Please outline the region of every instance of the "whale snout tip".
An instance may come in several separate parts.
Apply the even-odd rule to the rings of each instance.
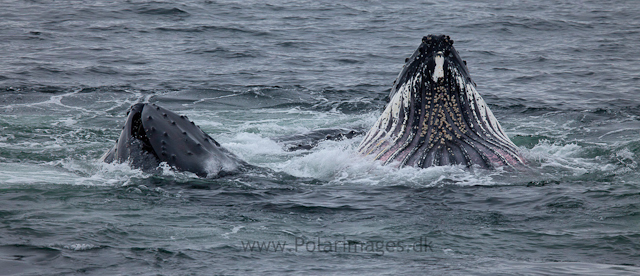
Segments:
[[[416,54],[419,57],[424,57],[428,59],[435,58],[435,53],[442,52],[444,58],[452,57],[455,50],[453,44],[453,40],[449,36],[445,35],[429,35],[423,37],[421,45],[418,48]]]
[[[454,40],[451,39],[450,36],[446,35],[435,35],[432,34],[425,36],[422,38],[422,42],[426,44],[432,44],[436,43],[443,42],[448,45],[451,46],[454,44]]]

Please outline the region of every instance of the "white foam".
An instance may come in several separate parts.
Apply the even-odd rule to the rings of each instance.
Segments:
[[[563,145],[555,143],[551,143],[547,140],[542,140],[530,150],[528,151],[529,155],[528,157],[540,160],[553,156],[561,158],[569,157],[577,155],[582,149],[582,147],[576,144],[567,144]]]
[[[77,251],[84,251],[96,248],[98,248],[100,247],[92,244],[72,244],[70,245],[66,245],[62,248]]]
[[[634,158],[635,160],[635,154],[632,152],[627,148],[623,148],[623,149],[616,152],[615,154],[617,159],[622,162],[625,160],[634,161],[635,164]]]
[[[56,122],[52,123],[52,125],[56,126],[60,124],[62,124],[67,127],[71,127],[77,124],[77,120],[71,117],[67,117],[62,119],[61,119]]]
[[[578,176],[593,172],[602,171],[609,171],[615,169],[615,166],[611,164],[604,164],[598,162],[598,158],[588,158],[582,156],[585,149],[580,145],[573,143],[568,144],[552,143],[547,140],[542,140],[531,149],[521,149],[525,157],[525,159],[535,161],[539,163],[539,169],[548,169],[566,171],[575,176]]]
[[[223,158],[211,158],[207,160],[205,165],[205,169],[207,173],[210,177],[216,177],[219,173],[224,172],[231,172],[235,171],[239,168],[239,164],[235,160],[227,158],[221,157]]]
[[[168,176],[175,177],[176,175],[176,171],[166,162],[162,162],[157,166],[161,169],[163,177],[164,176]]]
[[[496,185],[493,175],[500,175],[501,171],[476,170],[472,172],[463,166],[441,166],[422,169],[412,167],[396,168],[393,163],[385,166],[379,161],[374,161],[367,157],[359,156],[355,150],[358,140],[354,139],[341,141],[326,141],[320,144],[311,154],[296,156],[285,162],[274,166],[273,169],[282,171],[297,177],[308,177],[328,181],[329,185],[359,185],[382,186],[405,185],[409,186],[424,187],[453,184],[458,185]]]
[[[139,177],[143,174],[138,170],[133,170],[126,164],[108,164],[100,162],[88,162],[85,160],[62,160],[43,164],[13,163],[4,163],[0,171],[0,183],[5,184],[40,184],[81,185],[99,186],[118,185],[125,183],[132,177]]]
[[[233,226],[231,232],[229,232],[221,234],[222,237],[226,239],[229,239],[229,235],[238,233],[239,230],[245,227],[243,226]]]
[[[281,146],[271,139],[262,136],[254,133],[238,133],[230,141],[223,144],[224,147],[240,156],[250,159],[262,159],[261,156],[268,155],[277,155],[285,153]]]
[[[337,147],[325,146],[328,144],[338,144],[332,141],[327,141],[322,144],[322,148],[310,154],[301,156],[297,156],[281,164],[276,165],[276,168],[294,176],[301,177],[309,177],[321,179],[328,179],[333,177],[336,173],[352,164],[355,154],[354,150]]]

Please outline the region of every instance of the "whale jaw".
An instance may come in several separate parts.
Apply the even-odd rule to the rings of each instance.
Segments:
[[[133,167],[148,171],[156,170],[162,162],[180,171],[186,171],[194,173],[201,177],[214,177],[236,172],[246,164],[223,147],[186,117],[177,114],[154,104],[139,104],[132,105],[128,113],[128,116],[120,136],[115,146],[104,154],[101,159],[105,162],[110,163],[114,162],[123,163],[127,162]]]
[[[509,167],[518,169],[526,165],[517,148],[510,140],[476,89],[465,64],[453,46],[453,41],[447,36],[438,36],[430,35],[423,38],[422,43],[408,60],[395,82],[390,95],[390,101],[376,123],[368,132],[358,148],[359,153],[381,161],[386,164],[394,163],[399,167],[407,166],[422,167],[449,165],[479,166],[483,168]]]

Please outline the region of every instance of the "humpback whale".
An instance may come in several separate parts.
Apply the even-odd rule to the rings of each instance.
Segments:
[[[484,168],[506,167],[520,170],[525,167],[525,161],[518,149],[507,136],[489,108],[476,90],[476,86],[470,77],[466,62],[461,59],[449,36],[441,35],[424,36],[421,44],[411,57],[407,59],[391,90],[388,103],[382,114],[372,128],[368,131],[357,150],[360,154],[399,167],[410,166],[423,168],[432,166],[453,165],[478,166]]]
[[[123,163],[127,162],[133,167],[149,171],[157,169],[161,163],[165,162],[170,166],[180,171],[192,172],[201,177],[212,177],[221,176],[239,171],[247,164],[223,147],[216,141],[203,131],[185,116],[177,114],[154,104],[139,103],[131,106],[124,126],[116,145],[104,154],[101,159],[105,162],[110,163],[114,162]]]
[[[127,118],[115,146],[102,155],[101,160],[107,163],[127,163],[136,168],[151,172],[159,169],[161,164],[165,163],[176,170],[191,172],[201,177],[218,177],[239,172],[251,166],[223,147],[210,136],[203,131],[185,116],[177,114],[155,104],[139,103],[131,106],[127,114]],[[363,132],[357,130],[342,128],[335,129],[320,129],[303,134],[289,136],[275,137],[276,142],[283,144],[285,150],[290,151],[310,149],[316,146],[320,141],[349,139]]]

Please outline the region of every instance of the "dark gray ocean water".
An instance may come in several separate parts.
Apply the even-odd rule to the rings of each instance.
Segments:
[[[4,0],[0,4],[0,275],[211,275],[280,274],[305,275],[640,275],[640,76],[640,1],[380,1],[123,1]],[[427,34],[449,34],[468,65],[479,90],[505,130],[527,158],[532,172],[483,171],[450,166],[424,169],[384,167],[353,154],[362,137],[341,141],[326,141],[310,151],[287,152],[270,138],[334,126],[367,130],[378,118],[393,81],[407,58]],[[138,102],[155,103],[188,116],[231,151],[259,169],[217,179],[202,179],[166,168],[157,175],[97,160],[118,138],[128,106]]]

